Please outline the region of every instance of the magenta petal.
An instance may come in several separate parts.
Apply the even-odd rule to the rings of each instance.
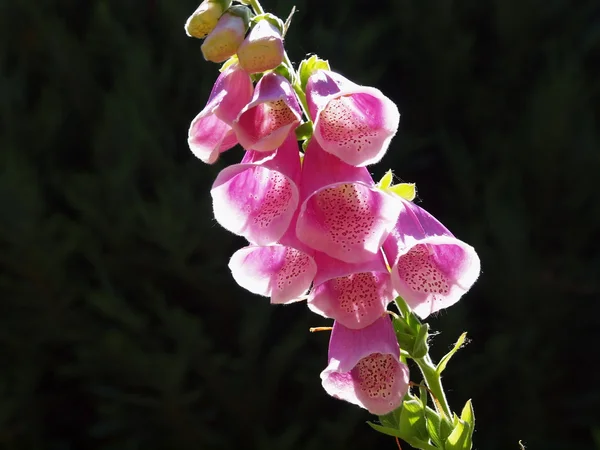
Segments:
[[[234,233],[246,237],[252,244],[267,245],[277,242],[287,230],[297,209],[299,198],[297,183],[299,178],[300,164],[297,142],[292,134],[278,150],[262,160],[262,164],[252,163],[243,163],[230,166],[221,171],[211,189],[215,218],[223,227]],[[247,152],[252,154],[244,156],[245,161],[256,159],[254,154],[259,152]]]
[[[453,236],[440,222],[423,209],[410,202],[402,200],[403,206],[396,226],[384,243],[383,248],[387,258],[392,267],[391,275],[394,288],[420,318],[425,318],[432,313],[453,305],[469,290],[479,276],[480,270],[480,260],[474,248]]]
[[[338,74],[326,71],[320,71],[310,77],[307,87],[307,100],[314,122],[314,138],[318,140],[325,151],[335,155],[348,164],[360,166],[376,163],[382,158],[398,128],[400,117],[397,107],[391,100],[375,88],[356,85]]]
[[[192,152],[205,163],[213,164],[221,153],[231,148],[237,144],[237,138],[231,127],[233,121],[242,109],[251,99],[253,90],[252,80],[238,65],[232,65],[219,75],[215,83],[206,106],[192,121],[188,134],[188,143]]]
[[[192,122],[188,134],[188,144],[194,155],[205,163],[212,164],[217,161],[219,155],[237,144],[237,139],[230,126],[211,113],[207,114],[203,110]]]
[[[394,299],[394,291],[392,287],[391,278],[381,254],[370,260],[363,263],[350,264],[331,258],[320,252],[314,257],[317,264],[317,274],[314,281],[314,286],[310,293],[307,304],[312,311],[325,317],[332,318],[346,327],[353,329],[365,328],[384,314],[388,304]]]
[[[233,124],[233,128],[241,145],[246,149],[251,149],[257,151],[271,151],[280,146],[288,135],[292,131],[299,125],[301,118],[301,109],[291,85],[286,78],[276,73],[272,72],[264,75],[258,83],[251,102],[243,109]]]
[[[310,286],[316,272],[316,265],[312,257],[293,247],[281,245],[273,245],[269,246],[249,246],[236,251],[228,264],[233,277],[240,286],[255,294],[271,297],[271,303],[278,304],[283,304],[295,302],[306,293]]]
[[[394,197],[361,182],[329,184],[313,194],[302,203],[296,229],[297,237],[309,247],[346,262],[355,263],[371,258],[376,254],[396,222],[401,203]]]
[[[408,389],[409,375],[407,366],[399,361],[399,349],[391,322],[386,315],[367,327],[357,330],[351,330],[336,322],[331,335],[329,347],[329,362],[327,367],[321,374],[322,384],[327,393],[335,397],[360,406],[377,415],[386,414],[399,407]]]

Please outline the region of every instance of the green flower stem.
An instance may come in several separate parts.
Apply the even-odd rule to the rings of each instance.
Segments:
[[[452,418],[451,411],[447,401],[441,381],[441,375],[437,372],[435,364],[432,361],[428,353],[422,358],[415,358],[414,360],[420,368],[424,379],[429,389],[437,401],[435,402],[436,410],[443,413],[451,422]],[[442,411],[438,410],[441,406]]]
[[[299,100],[304,114],[307,120],[310,120],[309,110],[307,105],[306,96],[301,87],[299,83],[293,82],[292,83],[293,88]],[[248,0],[248,4],[251,6],[253,10],[256,15],[264,14],[265,12],[258,0]],[[292,63],[286,51],[284,49],[284,62],[293,73],[293,80],[298,80],[298,75],[292,64]]]

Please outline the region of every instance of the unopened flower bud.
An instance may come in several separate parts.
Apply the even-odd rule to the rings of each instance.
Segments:
[[[188,36],[203,39],[214,29],[217,24],[219,19],[227,8],[231,5],[232,0],[204,0],[195,11],[187,20],[185,26],[185,30]]]
[[[268,20],[260,20],[249,33],[237,51],[240,65],[249,73],[258,73],[273,69],[280,65],[283,61],[284,51],[283,40],[281,31]]]
[[[204,58],[208,61],[219,63],[226,60],[235,54],[243,41],[248,27],[250,13],[247,7],[239,6],[235,6],[230,8],[222,15],[214,29],[207,36],[201,47]]]

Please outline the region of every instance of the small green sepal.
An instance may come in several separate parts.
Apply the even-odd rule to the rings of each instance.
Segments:
[[[234,5],[225,11],[226,14],[231,14],[239,17],[243,19],[246,26],[246,30],[249,26],[250,22],[254,15],[254,13],[248,7],[240,5]]]
[[[223,72],[229,67],[234,64],[238,63],[238,60],[237,55],[234,55],[231,57],[223,63],[219,70],[219,72]]]
[[[293,83],[293,70],[289,70],[291,69],[284,63],[282,63],[274,69],[273,68],[273,72],[277,73],[285,77],[291,83]]]
[[[252,18],[252,22],[255,24],[262,20],[266,20],[276,27],[280,32],[283,37],[284,29],[284,23],[281,19],[274,15],[270,13],[266,13],[257,15]]]
[[[393,179],[393,174],[391,170],[388,170],[377,184],[377,187],[382,190],[386,190],[391,186]]]
[[[312,137],[313,131],[313,122],[311,121],[307,121],[296,128],[295,133],[296,133],[296,137],[298,141],[303,141],[308,139]]]
[[[302,61],[301,60],[298,70],[300,81],[302,91],[305,91],[308,80],[312,74],[318,70],[330,70],[329,61],[320,59],[317,55],[313,55],[306,59]]]
[[[400,183],[390,187],[389,186],[388,191],[393,193],[409,201],[413,201],[416,196],[416,185],[413,183]]]

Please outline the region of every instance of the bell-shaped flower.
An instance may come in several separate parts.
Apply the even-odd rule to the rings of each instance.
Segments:
[[[271,151],[279,147],[290,133],[299,125],[301,118],[301,109],[291,84],[284,76],[271,72],[264,75],[257,84],[252,100],[241,112],[233,124],[233,128],[241,145],[246,149],[251,149],[257,151]]]
[[[359,329],[370,325],[384,314],[388,305],[395,297],[389,272],[381,253],[370,259],[360,263],[351,264],[332,258],[321,252],[316,252],[315,261],[317,265],[317,273],[308,300],[308,306],[312,311],[325,317],[334,319],[339,323],[350,329]]]
[[[195,11],[188,19],[185,24],[185,30],[188,36],[203,39],[216,27],[219,19],[225,10],[231,6],[232,0],[204,0]]]
[[[397,220],[401,205],[395,196],[377,189],[367,169],[363,167],[354,167],[343,162],[337,157],[323,151],[317,141],[313,138],[307,148],[304,159],[301,181],[301,208],[296,230],[297,236],[303,243],[314,249],[344,262],[355,263],[371,259],[375,256]]]
[[[253,86],[251,78],[239,65],[233,64],[220,74],[213,87],[206,106],[192,121],[188,134],[188,144],[194,155],[206,163],[211,164],[215,162],[221,153],[231,148],[237,144],[237,137],[230,126],[242,109],[251,99],[253,92]]]
[[[299,200],[298,184],[300,176],[300,158],[298,146],[294,133],[291,133],[277,151],[267,153],[263,152],[248,151],[240,164],[231,165],[220,172],[213,184],[211,191],[215,218],[223,227],[236,234],[243,236],[253,244],[266,245],[276,243],[286,232],[297,209]]]
[[[349,329],[337,322],[334,323],[329,345],[328,366],[321,374],[322,384],[326,392],[335,398],[341,399],[360,406],[377,415],[384,415],[398,408],[408,390],[409,376],[408,367],[399,360],[399,346],[389,317],[383,316],[368,326],[358,330]]]
[[[249,10],[244,6],[237,5],[230,8],[221,16],[213,30],[208,35],[201,46],[202,53],[205,59],[212,62],[219,63],[224,61],[235,55],[239,47],[243,41],[248,28],[249,18]]]
[[[351,165],[360,166],[376,163],[382,158],[398,128],[400,117],[397,106],[377,89],[358,85],[332,71],[320,70],[310,76],[306,87],[307,101],[314,124],[314,137],[325,151],[337,156],[343,161]]]
[[[429,213],[411,202],[401,199],[402,209],[394,229],[384,243],[383,249],[391,268],[392,286],[418,316],[425,318],[432,313],[455,304],[473,285],[480,273],[480,260],[473,247],[455,238],[450,231]]]
[[[240,46],[237,52],[240,65],[249,73],[259,73],[274,69],[282,63],[284,55],[284,48],[282,34],[278,28],[268,20],[260,20],[251,30],[244,41]]]
[[[265,246],[251,245],[243,248],[234,253],[229,262],[229,267],[236,282],[242,287],[253,293],[271,298],[271,304],[287,304],[302,300],[310,287],[316,273],[317,268],[311,250],[302,245],[294,236],[295,217],[290,227],[279,244]]]

